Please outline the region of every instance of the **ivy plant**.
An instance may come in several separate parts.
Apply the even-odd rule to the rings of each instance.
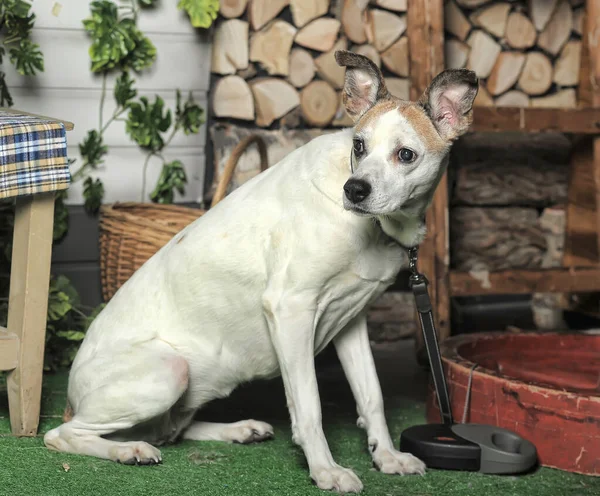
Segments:
[[[191,91],[186,101],[182,100],[180,92],[176,92],[176,109],[167,108],[163,99],[157,95],[152,99],[138,95],[134,76],[150,68],[156,60],[157,52],[153,42],[138,29],[138,18],[144,9],[155,8],[157,0],[121,0],[120,6],[111,0],[98,0],[90,3],[90,16],[82,22],[91,40],[89,51],[91,72],[101,75],[103,83],[100,99],[98,127],[89,131],[79,147],[82,163],[73,175],[73,181],[84,180],[84,197],[86,211],[96,213],[103,202],[104,190],[101,180],[93,177],[95,171],[104,164],[110,148],[104,143],[104,132],[117,121],[124,121],[126,134],[146,153],[143,169],[142,202],[146,197],[146,176],[150,160],[155,157],[162,161],[162,171],[150,197],[152,201],[160,203],[173,203],[175,192],[184,193],[187,180],[183,164],[180,160],[167,161],[162,153],[178,132],[197,134],[204,119],[204,110],[194,101]],[[219,0],[182,0],[178,7],[188,12],[193,26],[208,27],[215,18],[218,11]],[[112,115],[105,117],[104,108],[108,94],[107,79],[110,74],[117,74],[112,95],[115,105]]]
[[[30,37],[34,24],[35,16],[31,11],[31,3],[24,0],[1,0],[0,5],[0,32],[2,39],[0,46],[0,67],[4,64],[7,55],[10,62],[21,76],[31,76],[44,71],[44,60],[39,45],[31,41]],[[5,79],[5,72],[0,69],[0,106],[13,106],[13,100]]]

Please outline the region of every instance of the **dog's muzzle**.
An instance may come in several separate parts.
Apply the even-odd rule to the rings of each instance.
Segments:
[[[368,197],[371,192],[371,188],[370,184],[363,180],[359,179],[350,179],[345,183],[344,188],[345,194],[348,200],[350,200],[353,204],[357,204],[363,201]]]

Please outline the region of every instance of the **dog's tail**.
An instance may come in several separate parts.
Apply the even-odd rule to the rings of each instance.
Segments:
[[[62,419],[64,423],[71,421],[74,415],[74,411],[68,399],[67,398],[66,406],[63,415]]]

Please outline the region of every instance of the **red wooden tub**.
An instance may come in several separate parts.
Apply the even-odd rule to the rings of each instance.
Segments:
[[[471,367],[477,364],[472,376],[471,395],[467,421],[495,425],[512,430],[536,444],[541,465],[589,475],[600,476],[600,336],[576,334],[536,333],[517,334],[497,333],[480,333],[453,337],[440,345],[446,372],[455,421],[461,423]],[[429,422],[439,422],[439,412],[434,391],[430,386],[427,404],[427,417]]]

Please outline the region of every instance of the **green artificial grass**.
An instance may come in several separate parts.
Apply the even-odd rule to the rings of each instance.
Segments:
[[[245,446],[211,442],[185,442],[162,448],[163,465],[146,467],[126,466],[94,458],[51,452],[44,447],[41,435],[49,429],[59,425],[66,398],[66,373],[45,376],[40,437],[15,439],[10,434],[5,386],[0,378],[0,496],[80,496],[84,495],[105,496],[171,496],[186,495],[221,496],[228,495],[285,496],[326,494],[311,484],[303,455],[292,442],[282,387],[280,380],[249,385],[238,390],[229,399],[209,405],[200,418],[207,420],[229,421],[253,418],[273,423],[277,439],[265,443]],[[364,495],[399,496],[453,496],[471,495],[494,496],[567,496],[600,495],[600,479],[543,468],[522,476],[487,476],[476,473],[429,470],[425,476],[389,476],[373,470],[367,450],[364,433],[355,426],[355,406],[342,374],[337,370],[322,374],[320,381],[325,430],[332,452],[338,463],[354,470],[364,483]],[[395,442],[404,428],[424,421],[424,403],[395,394],[386,396],[387,418]]]

